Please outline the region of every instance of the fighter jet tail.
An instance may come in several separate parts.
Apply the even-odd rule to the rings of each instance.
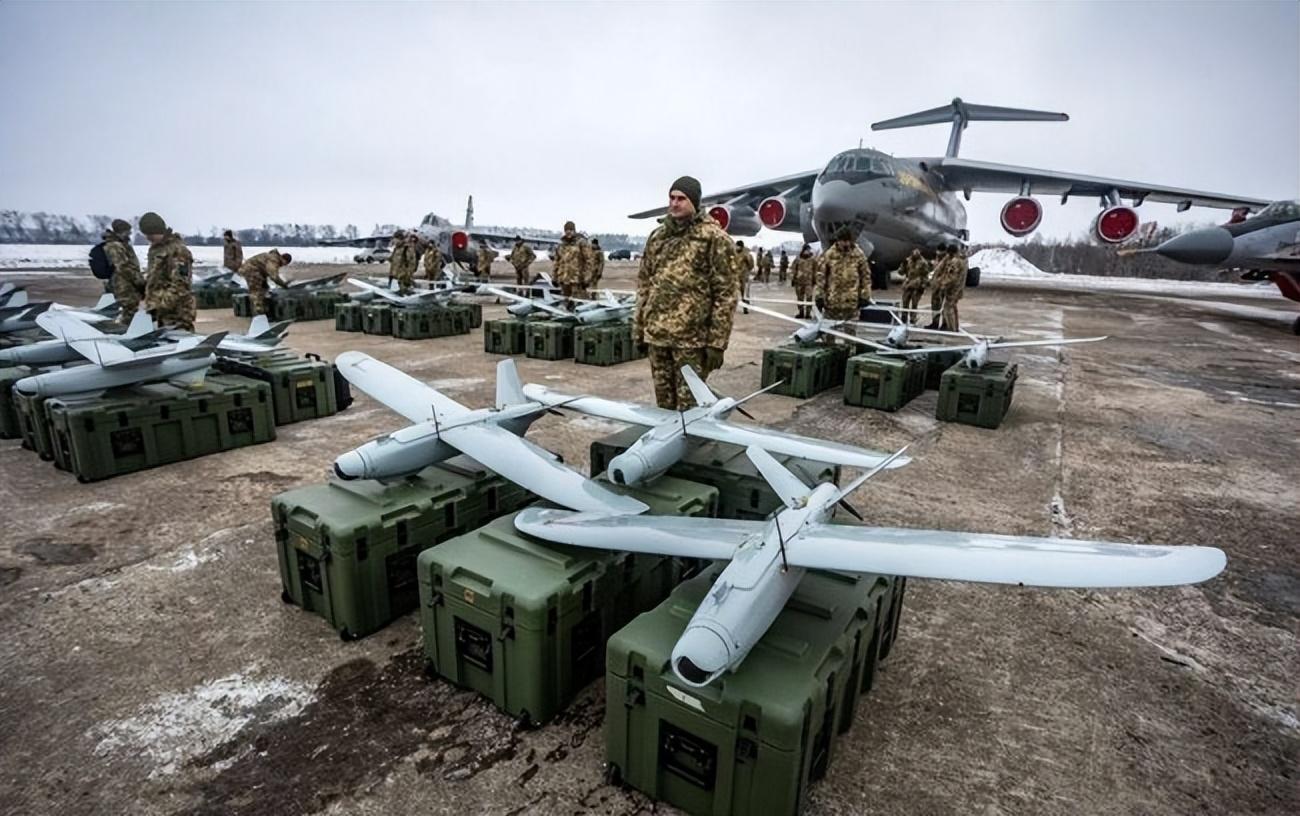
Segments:
[[[946,157],[955,158],[959,152],[962,132],[971,121],[991,121],[1006,122],[1029,121],[1068,121],[1068,115],[1063,113],[965,103],[959,96],[948,105],[873,123],[872,131],[912,127],[934,124],[951,123],[952,127]]]

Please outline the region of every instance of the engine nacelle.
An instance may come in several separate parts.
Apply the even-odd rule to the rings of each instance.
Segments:
[[[1009,234],[1015,237],[1021,237],[1032,233],[1041,223],[1043,210],[1040,204],[1035,199],[1025,196],[1021,196],[1009,200],[1002,209],[1000,217],[1001,226]]]
[[[451,248],[455,251],[463,251],[468,248],[470,241],[470,237],[466,232],[458,230],[452,233],[450,237]]]
[[[801,223],[800,202],[777,196],[773,196],[762,201],[758,208],[758,215],[763,226],[775,230],[795,230],[800,228]]]
[[[334,461],[334,472],[340,479],[393,479],[408,475],[456,455],[458,451],[441,440],[430,424],[421,423],[373,440],[341,455]]]
[[[608,471],[610,480],[615,484],[627,486],[636,486],[651,480],[664,472],[685,455],[687,447],[686,438],[679,430],[664,438],[655,438],[651,435],[641,438],[625,451],[609,460]]]
[[[762,227],[755,209],[746,206],[728,205],[717,205],[708,209],[708,214],[730,235],[735,235],[745,237],[756,235]]]
[[[1115,205],[1106,208],[1093,220],[1092,231],[1096,238],[1104,243],[1115,244],[1125,241],[1135,233],[1140,225],[1140,219],[1135,209],[1122,205]]]

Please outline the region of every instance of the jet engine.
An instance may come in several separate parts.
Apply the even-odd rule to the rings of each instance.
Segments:
[[[454,231],[450,237],[450,241],[453,251],[463,251],[470,245],[470,237],[465,231]]]
[[[707,211],[729,235],[736,235],[744,237],[756,235],[759,231],[761,226],[758,215],[752,207],[741,205],[716,205]]]
[[[1121,205],[1115,205],[1105,208],[1094,220],[1092,226],[1092,232],[1102,242],[1112,244],[1122,243],[1136,232],[1140,224],[1140,219],[1136,211],[1129,207]]]
[[[648,438],[640,439],[625,451],[609,461],[608,469],[611,480],[616,484],[627,486],[639,485],[656,477],[664,472],[686,453],[687,443],[686,436],[677,429],[672,429],[666,438]]]
[[[759,218],[763,225],[770,229],[777,230],[792,230],[799,229],[801,223],[800,202],[791,200],[780,196],[773,196],[762,201],[758,208]]]
[[[1025,196],[1019,196],[1008,201],[1002,209],[1000,216],[1000,223],[1004,230],[1009,234],[1016,237],[1021,237],[1032,233],[1041,223],[1043,209],[1036,199]]]

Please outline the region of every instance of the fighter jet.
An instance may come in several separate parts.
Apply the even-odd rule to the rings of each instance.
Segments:
[[[847,506],[847,496],[891,463],[887,459],[843,489],[829,483],[810,488],[759,447],[749,447],[748,456],[785,504],[769,521],[704,519],[651,516],[619,516],[530,508],[517,515],[515,525],[523,533],[561,544],[683,557],[730,561],[686,626],[671,655],[672,670],[687,686],[704,687],[740,664],[779,614],[807,568],[1042,587],[1127,587],[1176,585],[1205,581],[1221,572],[1227,562],[1223,551],[1211,547],[1134,545],[1109,542],[829,524],[835,506]]]
[[[62,336],[25,345],[0,350],[0,365],[24,365],[42,367],[59,365],[82,357]],[[104,335],[105,341],[118,343],[129,350],[136,351],[155,345],[163,337],[164,332],[156,331],[152,320],[147,312],[139,311],[123,335]]]
[[[991,349],[1043,346],[1059,346],[1073,344],[1095,342],[1107,339],[1107,336],[1068,339],[1062,338],[1005,341],[1001,338],[978,336],[969,332],[961,332],[970,342],[963,345],[932,346],[907,349],[897,348],[879,352],[883,356],[906,356],[941,352],[962,351],[966,352],[958,363],[969,370],[981,370],[988,362]]]
[[[183,386],[202,385],[207,368],[216,360],[216,348],[226,333],[220,332],[204,338],[191,338],[174,345],[155,347],[133,352],[86,323],[58,312],[45,312],[37,318],[40,327],[65,343],[94,364],[43,373],[18,380],[13,386],[21,394],[52,397],[93,394],[112,388],[146,382],[166,381]]]
[[[690,366],[682,366],[681,373],[698,406],[682,412],[594,397],[563,394],[537,384],[525,384],[523,394],[533,401],[552,407],[559,406],[593,416],[628,424],[648,426],[649,430],[624,452],[610,460],[608,469],[610,481],[623,485],[638,485],[656,478],[684,456],[695,440],[719,441],[747,446],[758,445],[775,452],[860,468],[873,468],[890,458],[890,468],[907,464],[910,460],[838,443],[815,439],[766,428],[737,425],[726,419],[734,410],[752,419],[741,405],[779,384],[774,384],[740,399],[720,398],[701,380]]]
[[[462,452],[504,477],[557,504],[580,510],[619,514],[644,512],[649,507],[636,500],[613,492],[562,464],[554,454],[522,438],[530,424],[550,408],[525,398],[513,359],[498,363],[495,408],[471,410],[403,372],[360,352],[350,351],[338,356],[336,366],[348,381],[412,423],[409,427],[375,439],[336,458],[333,469],[340,479],[397,479]]]
[[[1091,227],[1096,239],[1116,245],[1135,235],[1141,223],[1136,208],[1147,200],[1177,204],[1180,212],[1195,205],[1220,208],[1263,207],[1266,200],[958,158],[962,132],[972,121],[1068,121],[1067,114],[972,104],[955,98],[952,104],[872,124],[873,131],[950,122],[951,132],[945,156],[934,158],[896,158],[875,149],[855,148],[836,155],[823,167],[712,193],[702,198],[701,205],[730,235],[753,236],[764,226],[775,230],[801,232],[804,241],[829,246],[839,228],[848,226],[874,265],[873,285],[884,289],[888,271],[896,268],[915,247],[927,251],[968,240],[965,209],[956,196],[960,192],[968,201],[973,191],[1012,194],[1000,213],[1003,230],[1018,238],[1032,233],[1042,222],[1043,208],[1033,194],[1059,195],[1063,204],[1071,196],[1097,197],[1102,207]],[[630,215],[634,218],[657,217],[667,211],[661,207]]]

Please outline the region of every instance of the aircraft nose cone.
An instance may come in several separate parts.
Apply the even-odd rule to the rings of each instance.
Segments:
[[[351,480],[365,478],[366,468],[365,460],[355,451],[350,451],[339,456],[334,463],[334,472],[340,479]]]
[[[730,653],[725,643],[718,634],[709,629],[701,627],[687,628],[674,649],[672,659],[673,670],[684,682],[696,686],[704,685],[727,667]]]
[[[1155,248],[1155,253],[1179,262],[1193,264],[1210,264],[1222,262],[1229,257],[1233,249],[1233,235],[1224,229],[1217,227],[1195,230],[1179,235],[1164,242]]]

